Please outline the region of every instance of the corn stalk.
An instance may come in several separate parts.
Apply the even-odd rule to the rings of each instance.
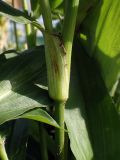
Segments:
[[[45,48],[45,53],[47,68],[48,85],[50,97],[54,100],[55,104],[55,114],[56,120],[60,126],[62,128],[60,129],[56,129],[56,138],[55,136],[56,142],[56,159],[59,160],[63,160],[64,158],[64,113],[65,105],[69,95],[69,87],[70,75],[71,55],[72,45],[74,32],[76,19],[78,6],[79,4],[79,0],[70,0],[72,1],[66,3],[66,14],[65,21],[63,29],[63,39],[58,36],[58,35],[53,33],[53,31],[50,5],[48,0],[40,0],[41,10],[42,8],[42,14],[44,22],[46,32],[44,32]],[[68,18],[69,9],[71,9],[72,13],[71,14],[71,18]],[[71,19],[74,24],[72,25],[68,25],[71,23]]]

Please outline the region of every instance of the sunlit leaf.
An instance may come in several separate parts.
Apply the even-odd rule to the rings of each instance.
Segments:
[[[56,122],[47,112],[42,109],[35,109],[37,110],[30,111],[26,113],[25,113],[18,117],[19,118],[25,118],[34,120],[46,123],[56,127],[60,127],[59,126]]]
[[[52,9],[54,9],[58,7],[63,1],[64,0],[50,0],[50,4]]]
[[[90,141],[88,134],[88,131],[86,125],[86,115],[84,109],[85,106],[84,103],[83,99],[81,95],[79,80],[79,75],[77,72],[77,67],[74,60],[73,59],[72,68],[70,86],[70,97],[67,104],[66,103],[65,116],[65,122],[68,130],[68,134],[70,139],[70,143],[71,149],[73,153],[76,158],[76,160],[91,160],[93,156],[92,149]]]
[[[120,1],[118,0],[101,0],[103,1],[99,2],[97,6],[88,14],[88,18],[86,19],[82,28],[84,28],[84,32],[87,36],[87,44],[86,48],[91,56],[93,56],[98,60],[101,70],[102,75],[109,90],[111,90],[111,89],[116,81],[120,76],[120,19],[119,21],[120,13]]]
[[[76,65],[77,65],[80,83],[79,83],[82,89],[82,93],[84,100],[84,101],[86,108],[87,117],[87,122],[91,139],[91,142],[93,147],[94,157],[97,160],[112,160],[116,159],[116,160],[120,159],[120,153],[119,155],[120,145],[120,141],[119,137],[120,133],[120,119],[113,102],[111,98],[108,93],[104,83],[100,75],[100,73],[97,65],[96,64],[95,60],[89,57],[86,54],[80,47],[80,43],[78,43],[74,52],[75,53],[77,53],[76,60]]]

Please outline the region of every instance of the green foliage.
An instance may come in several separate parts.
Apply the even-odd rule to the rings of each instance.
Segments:
[[[23,12],[16,9],[12,7],[6,3],[2,1],[0,1],[0,14],[1,14],[9,18],[10,18],[16,22],[25,24],[30,23],[32,23],[30,22],[34,20],[34,19],[30,17],[27,13],[23,13]]]
[[[120,32],[119,34],[120,23],[119,19],[120,15],[120,1],[118,0],[115,1],[111,0],[104,0],[97,4],[97,5],[90,13],[83,24],[84,32],[87,36],[87,46],[84,47],[88,50],[88,54],[95,57],[97,60],[100,66],[102,75],[109,90],[111,90],[113,86],[116,81],[120,76],[120,43],[119,45],[120,39]]]
[[[114,159],[115,156],[117,160],[118,158],[119,160],[119,153],[120,147],[119,149],[120,143],[119,139],[120,127],[120,121],[119,116],[113,103],[112,99],[109,95],[104,83],[102,79],[97,65],[96,64],[95,60],[88,57],[87,56],[84,51],[80,48],[80,44],[78,43],[76,47],[75,52],[76,52],[78,48],[81,50],[81,54],[77,55],[76,58],[76,62],[78,61],[77,66],[78,64],[79,68],[78,71],[81,78],[80,77],[80,82],[82,90],[82,94],[84,99],[85,106],[88,120],[87,124],[88,124],[89,131],[91,139],[91,143],[93,147],[94,154],[94,158],[98,160],[101,159]],[[112,145],[107,145],[110,143]],[[81,67],[84,66],[84,69]]]
[[[70,143],[71,149],[74,154],[75,158],[79,160],[91,160],[93,157],[93,153],[91,144],[90,139],[88,134],[88,130],[86,124],[87,121],[86,120],[85,106],[81,92],[80,82],[76,64],[75,57],[72,62],[72,66],[70,86],[70,94],[69,99],[66,105],[65,114],[65,122],[68,130],[68,134],[70,139]]]
[[[45,68],[45,62],[43,52],[43,48],[37,48],[29,51],[26,51],[22,53],[18,53],[20,54],[19,56],[6,59],[2,62],[0,72],[1,77],[0,82],[0,95],[1,93],[0,100],[1,111],[0,114],[0,124],[17,117],[18,116],[29,110],[40,107],[46,107],[46,106],[51,104],[51,101],[48,96],[47,90],[41,89],[35,85],[36,78],[37,78],[40,72],[42,76],[42,69],[44,72]],[[12,53],[8,53],[7,57],[10,56],[9,54],[13,54]],[[39,95],[41,95],[41,99],[39,99]],[[6,55],[1,55],[1,59],[3,56],[6,57],[4,56]],[[38,64],[41,62],[41,65]],[[41,54],[38,53],[41,52]],[[34,66],[34,67],[31,66],[35,65]]]
[[[31,15],[28,15],[29,11],[21,11],[12,7],[5,2],[0,1],[0,14],[16,22],[24,24],[29,24],[43,32],[44,46],[35,47],[35,41],[36,37],[35,32],[31,32],[31,36],[26,32],[28,40],[27,44],[31,49],[22,52],[10,51],[9,50],[0,55],[0,139],[0,143],[6,141],[5,145],[0,149],[0,156],[1,160],[7,160],[7,153],[10,160],[26,160],[41,159],[46,160],[50,159],[63,160],[120,160],[120,142],[119,138],[120,132],[120,119],[119,115],[120,111],[120,42],[120,23],[119,19],[120,15],[120,0],[91,0],[64,0],[35,0],[34,2],[31,0]],[[54,28],[51,21],[55,19],[58,20],[58,26],[61,25],[61,34],[58,34],[59,30],[56,25]],[[44,23],[44,28],[37,20],[42,14]],[[63,104],[63,99],[54,97],[61,97],[61,93],[65,93],[69,99],[65,98]],[[72,54],[71,59],[71,50],[73,47]],[[64,129],[64,122],[66,126]]]
[[[47,112],[42,109],[35,109],[37,110],[30,111],[21,115],[18,117],[16,118],[25,118],[34,120],[46,123],[53,126],[58,127],[59,127],[59,126],[53,118],[52,120],[52,118]]]
[[[32,16],[35,18],[39,18],[41,14],[41,10],[39,0],[33,0],[35,1],[31,0],[30,2],[31,4]]]

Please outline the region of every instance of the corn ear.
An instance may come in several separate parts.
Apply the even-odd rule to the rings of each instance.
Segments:
[[[47,68],[48,82],[49,94],[52,99],[56,101],[66,101],[68,98],[69,85],[68,66],[66,57],[66,53],[64,48],[62,42],[58,36],[52,35],[45,33],[44,37],[45,41],[45,50],[46,62]]]

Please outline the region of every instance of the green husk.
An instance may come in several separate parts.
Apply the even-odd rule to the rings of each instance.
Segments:
[[[69,84],[68,67],[67,61],[66,58],[66,52],[62,43],[62,41],[59,36],[55,35],[53,35],[45,33],[44,35],[45,41],[45,49],[46,63],[47,67],[48,81],[49,93],[50,97],[56,101],[66,101],[68,97]]]

